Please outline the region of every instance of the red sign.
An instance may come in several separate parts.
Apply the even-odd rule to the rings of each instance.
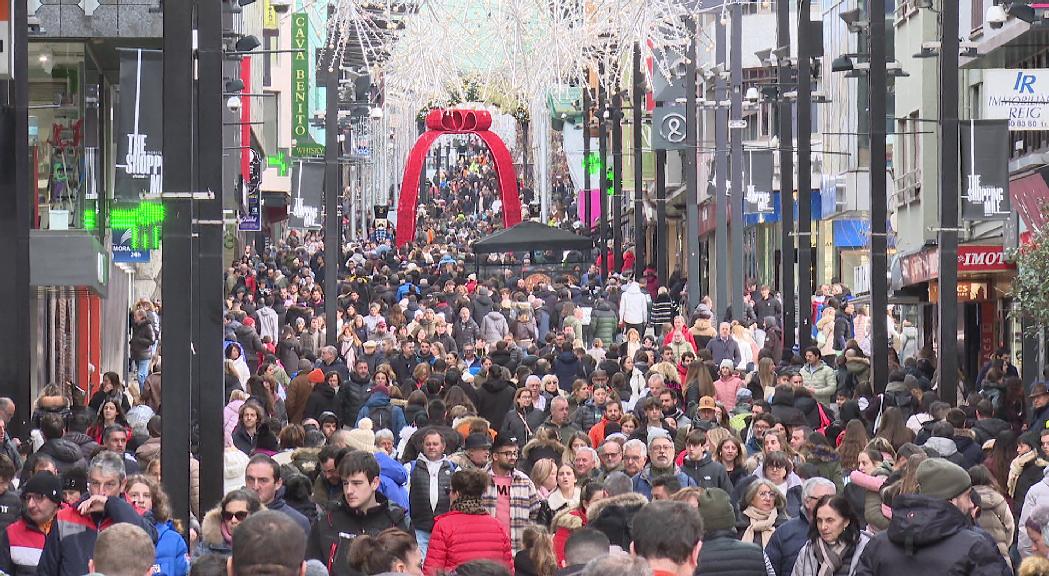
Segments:
[[[958,249],[958,272],[980,272],[1005,271],[1015,269],[1015,264],[1008,262],[1005,257],[1005,252],[1001,246],[960,245]]]

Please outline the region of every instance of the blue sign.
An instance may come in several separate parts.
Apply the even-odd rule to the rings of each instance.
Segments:
[[[133,235],[132,230],[112,229],[112,250],[114,263],[146,263],[150,262],[151,254],[150,250],[133,249],[132,244]]]

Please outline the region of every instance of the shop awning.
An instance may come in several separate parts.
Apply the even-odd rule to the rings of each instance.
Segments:
[[[1047,185],[1047,177],[1049,177],[1049,168],[1043,168],[1035,172],[1015,179],[1010,182],[1010,193],[1014,210],[1019,213],[1021,219],[1028,230],[1038,229],[1047,223],[1046,216],[1042,209],[1043,205],[1049,202],[1049,185]]]

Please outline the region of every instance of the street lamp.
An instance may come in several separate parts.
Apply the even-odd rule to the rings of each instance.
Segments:
[[[235,44],[235,52],[250,52],[259,47],[261,43],[257,37],[253,35],[248,35],[237,40]]]

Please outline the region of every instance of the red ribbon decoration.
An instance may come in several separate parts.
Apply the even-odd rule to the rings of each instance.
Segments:
[[[414,240],[416,232],[416,217],[419,192],[419,181],[428,151],[435,140],[443,134],[473,133],[480,137],[492,152],[501,195],[504,227],[509,228],[521,222],[522,216],[521,204],[513,162],[508,149],[498,135],[490,131],[492,120],[491,114],[483,110],[455,110],[433,109],[428,113],[425,124],[428,130],[421,135],[411,150],[402,181],[401,192],[397,212],[396,246],[400,247]]]

